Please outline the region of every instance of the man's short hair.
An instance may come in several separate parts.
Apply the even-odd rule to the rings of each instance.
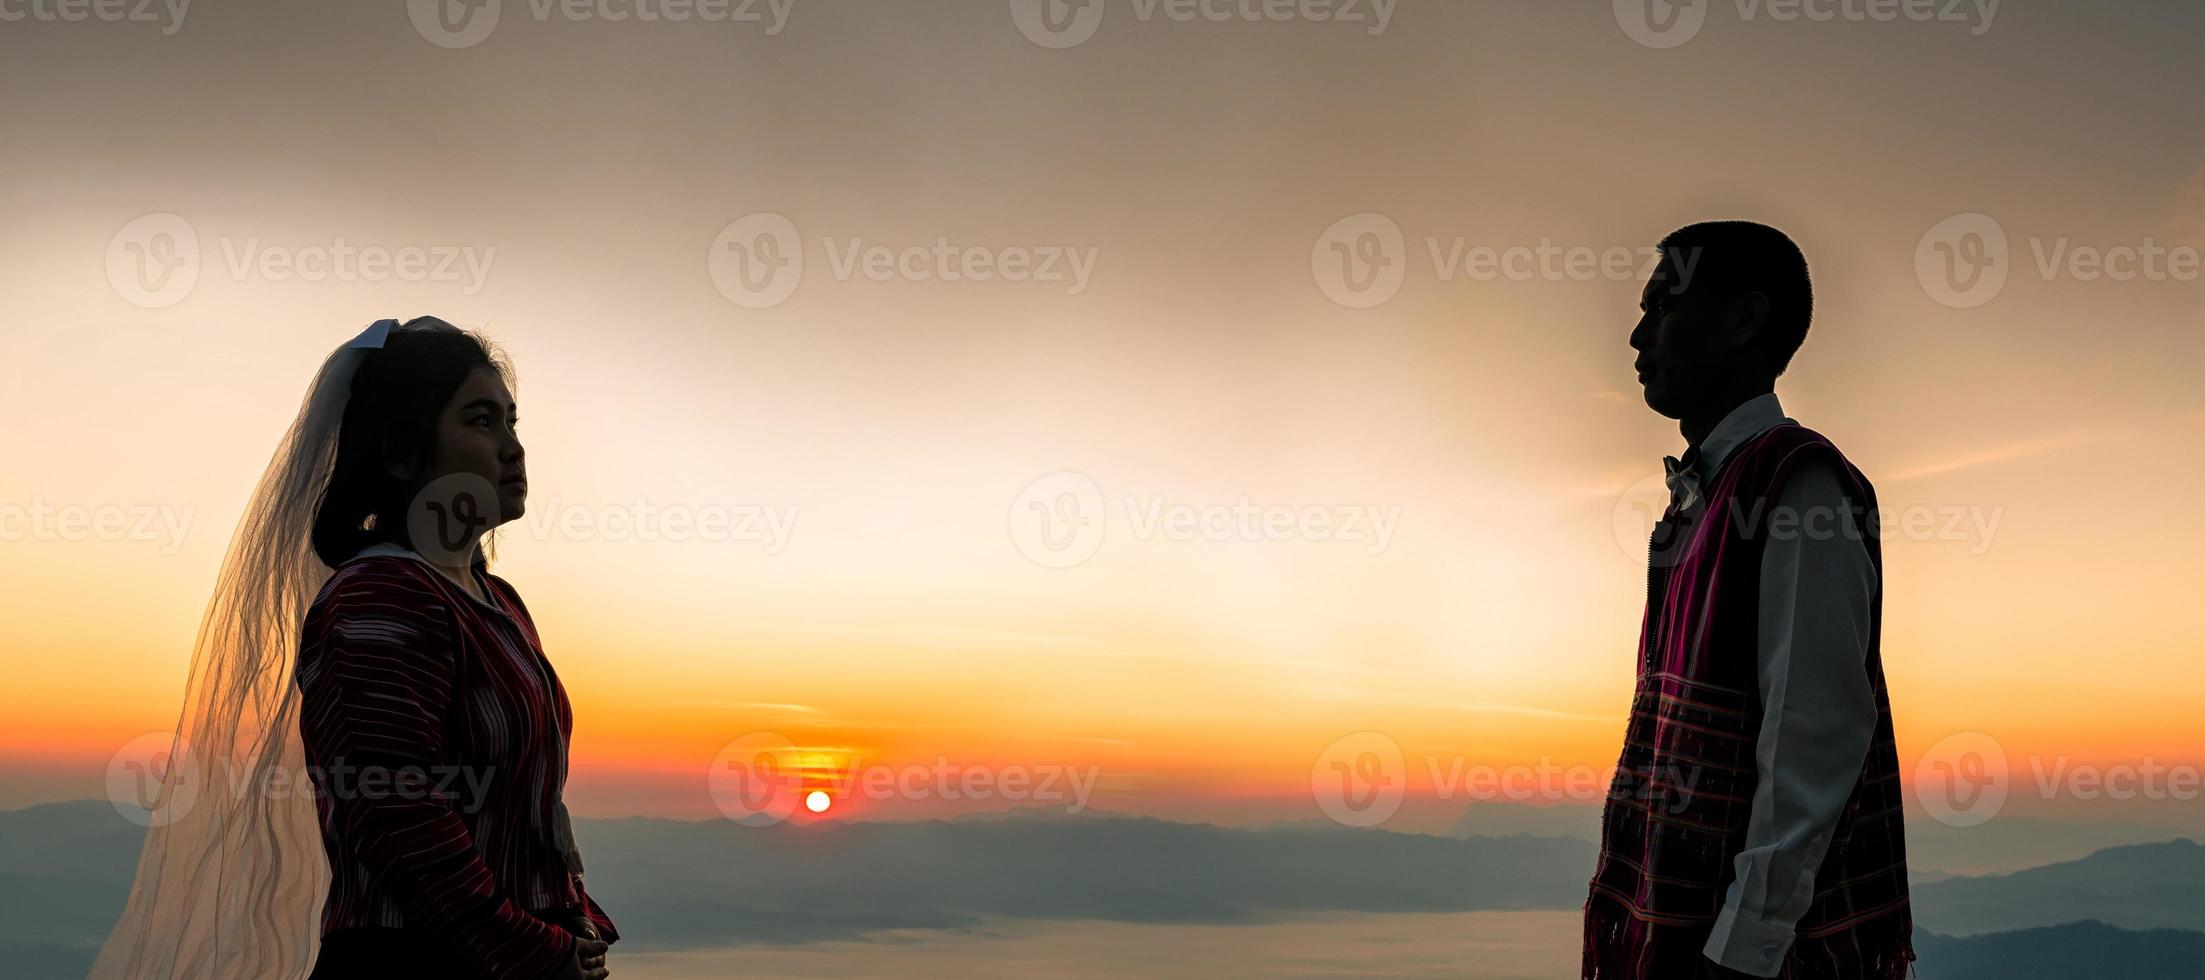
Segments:
[[[1733,220],[1696,223],[1677,230],[1660,242],[1661,255],[1681,272],[1690,261],[1690,276],[1682,285],[1683,291],[1724,301],[1751,292],[1762,292],[1770,303],[1763,348],[1775,373],[1781,375],[1805,339],[1812,317],[1812,286],[1807,263],[1799,247],[1781,231],[1759,223]]]

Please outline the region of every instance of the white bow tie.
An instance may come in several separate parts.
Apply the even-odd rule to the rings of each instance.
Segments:
[[[1685,457],[1693,462],[1666,455],[1663,460],[1665,470],[1664,479],[1671,496],[1673,508],[1677,513],[1689,509],[1701,494],[1700,478],[1696,470],[1697,453],[1693,450],[1686,450]]]

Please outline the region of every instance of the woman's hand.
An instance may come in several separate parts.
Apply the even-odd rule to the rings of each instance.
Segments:
[[[554,980],[603,980],[609,976],[605,958],[610,944],[591,938],[578,936],[573,955]]]
[[[602,936],[595,924],[585,915],[576,915],[566,921],[563,926],[570,932],[580,937],[596,940],[601,940]]]

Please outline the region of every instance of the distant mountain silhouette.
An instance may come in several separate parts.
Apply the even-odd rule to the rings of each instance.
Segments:
[[[1243,923],[1316,912],[1456,912],[1486,910],[1575,910],[1582,902],[1595,848],[1582,839],[1528,835],[1450,837],[1314,824],[1245,829],[1094,813],[1008,812],[943,821],[834,823],[750,828],[727,822],[637,818],[576,821],[592,891],[622,924],[627,949],[673,949],[855,938],[901,929],[962,930],[992,919],[1095,919],[1134,923]],[[2056,963],[2065,949],[2088,961],[2111,935],[2149,957],[2191,941],[2189,934],[2121,933],[2118,929],[2205,928],[2205,846],[2185,840],[2111,848],[2084,858],[2004,875],[1917,882],[1915,916],[1925,950],[1923,980],[1958,980],[1978,976],[2091,976],[2096,974],[1950,972],[2012,954],[2024,962]],[[0,976],[81,977],[121,909],[144,833],[104,801],[81,801],[0,812],[0,919],[16,939],[0,940]]]
[[[1921,881],[1949,876],[2003,873],[2083,858],[2100,850],[2124,845],[2162,842],[2198,832],[2171,825],[2118,822],[2045,820],[2007,814],[1978,826],[1959,828],[1946,826],[1920,814],[1910,813],[1906,826],[1909,864]],[[1453,836],[1563,835],[1598,841],[1600,807],[1582,804],[1537,806],[1519,803],[1482,801],[1470,804],[1448,832]]]
[[[1600,839],[1601,806],[1580,804],[1537,806],[1508,802],[1475,802],[1463,813],[1450,832],[1452,836],[1461,837],[1524,834],[1572,836],[1595,842]]]
[[[2201,831],[2172,825],[2109,821],[2057,821],[2005,815],[1973,827],[1951,827],[1911,813],[1905,826],[1910,868],[1942,871],[1961,876],[2000,874],[2083,859],[2102,850],[2137,844],[2152,844],[2195,835]]]
[[[746,828],[722,821],[696,823],[642,818],[576,821],[593,893],[617,917],[629,909],[636,924],[622,929],[637,945],[674,947],[817,938],[909,926],[956,927],[983,917],[1082,918],[1151,923],[1245,922],[1285,913],[1320,911],[1464,911],[1484,909],[1574,909],[1581,905],[1594,849],[1583,840],[1530,837],[1456,839],[1339,827],[1247,830],[1137,818],[1085,817],[862,823]],[[775,917],[740,913],[670,916],[659,913],[704,902],[732,903],[785,915],[790,934],[778,935]]]
[[[2205,975],[2205,932],[2174,930],[2127,931],[2093,920],[2064,925],[1957,938],[1916,931],[1918,980],[2158,980]]]
[[[1948,935],[1962,936],[2096,919],[2125,929],[2167,928],[2205,930],[2205,847],[2188,838],[2169,842],[2109,848],[2082,859],[2001,875],[1957,879],[1918,886],[1912,891],[1917,925]]]

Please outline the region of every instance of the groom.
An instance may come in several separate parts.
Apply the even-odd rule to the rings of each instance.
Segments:
[[[1667,237],[1630,340],[1648,407],[1679,422],[1688,449],[1666,462],[1671,501],[1649,544],[1648,595],[1638,650],[1636,691],[1617,774],[1604,812],[1601,852],[1586,905],[1582,976],[1588,980],[1712,977],[1903,978],[1913,955],[1897,759],[1879,646],[1882,580],[1873,488],[1828,439],[1786,417],[1772,389],[1807,333],[1813,301],[1805,258],[1789,237],[1761,224],[1727,221],[1691,225]]]

